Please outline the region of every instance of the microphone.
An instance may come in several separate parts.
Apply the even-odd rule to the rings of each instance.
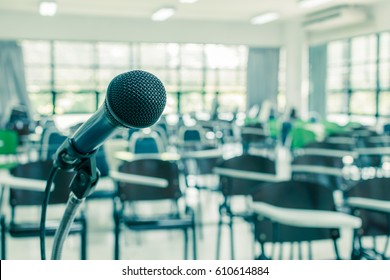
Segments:
[[[56,152],[56,157],[55,161],[56,165],[65,170],[72,170],[82,158],[87,158],[97,150],[104,142],[116,129],[121,127],[130,128],[144,128],[152,125],[158,121],[165,107],[166,101],[166,92],[164,86],[160,80],[151,73],[139,70],[134,70],[116,76],[109,84],[104,104],[74,133],[72,137],[67,139]]]

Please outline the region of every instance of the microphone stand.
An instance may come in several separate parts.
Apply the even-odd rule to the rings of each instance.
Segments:
[[[59,148],[54,164],[65,171],[76,171],[76,174],[71,183],[70,188],[71,192],[67,204],[64,214],[61,220],[60,225],[55,234],[51,257],[52,260],[59,260],[61,257],[63,245],[68,235],[78,210],[87,197],[94,189],[98,181],[100,174],[96,166],[96,162],[95,155],[97,150],[85,155],[78,153],[73,147],[71,138]]]

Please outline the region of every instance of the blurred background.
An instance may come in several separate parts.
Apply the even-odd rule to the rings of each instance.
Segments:
[[[44,188],[58,147],[80,127],[104,102],[108,84],[118,74],[137,69],[151,72],[163,82],[167,93],[167,104],[161,119],[152,127],[145,129],[118,129],[97,152],[96,157],[101,176],[95,192],[87,198],[65,245],[63,257],[69,259],[383,259],[389,258],[390,212],[390,39],[390,0],[240,0],[153,0],[69,1],[1,0],[0,5],[0,174],[1,196],[1,259],[39,259],[39,220]],[[48,236],[54,235],[68,196],[72,173],[59,172],[55,181],[48,210]],[[54,238],[47,237],[48,253]]]

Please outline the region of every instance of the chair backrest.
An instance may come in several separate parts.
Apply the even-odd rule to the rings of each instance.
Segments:
[[[204,145],[205,141],[205,133],[204,129],[200,126],[196,125],[191,127],[182,126],[179,130],[178,143],[180,147],[185,148],[191,148]]]
[[[14,155],[17,153],[18,141],[18,135],[15,131],[11,130],[0,130],[0,155]]]
[[[30,119],[29,115],[27,112],[26,108],[23,107],[25,106],[17,106],[11,110],[9,120],[7,124],[7,128],[8,128],[15,131],[20,136],[24,136],[30,134],[32,129],[34,128],[33,125],[35,125]]]
[[[202,138],[201,131],[198,129],[188,129],[183,132],[183,141],[188,141],[186,142],[192,141],[197,142],[202,140]]]
[[[294,180],[298,180],[303,181],[321,184],[327,187],[332,190],[345,189],[346,187],[343,171],[344,164],[343,162],[343,158],[339,157],[333,157],[321,155],[316,155],[310,154],[295,157],[291,164],[292,177]]]
[[[293,150],[300,148],[310,143],[315,142],[316,142],[316,133],[310,130],[306,129],[302,127],[293,127],[289,136],[290,138],[290,149]]]
[[[250,195],[258,185],[267,181],[266,177],[265,180],[246,177],[247,174],[259,175],[264,174],[271,175],[276,175],[276,168],[274,160],[264,157],[245,154],[221,162],[215,170],[220,176],[220,183],[222,192],[224,196],[241,195]],[[243,176],[240,176],[241,172]]]
[[[19,165],[11,170],[10,173],[14,176],[28,179],[47,180],[54,162],[50,160],[41,161],[31,162]],[[62,171],[60,169],[54,181],[54,186],[50,196],[49,204],[59,204],[66,203],[68,199],[70,191],[69,187],[75,173]],[[11,207],[22,206],[22,205],[26,206],[41,205],[43,200],[43,191],[36,191],[13,188],[11,186],[10,193],[10,203]]]
[[[305,151],[314,153],[316,148],[320,155],[322,150],[322,154],[324,155],[329,154],[330,157],[334,153],[330,152],[333,151],[341,157],[347,155],[352,155],[354,151],[355,146],[349,143],[332,143],[324,141],[325,142],[316,142],[310,143],[306,145],[301,148],[302,152],[305,153]],[[299,153],[299,150],[295,151]],[[328,151],[328,153],[325,152]]]
[[[352,198],[356,197],[384,201],[390,201],[390,178],[376,178],[360,181],[347,192],[346,195],[347,198]],[[368,211],[363,209],[359,209],[358,213],[362,221],[362,234],[371,236],[387,234],[389,233],[390,225],[390,221],[387,213],[383,213],[374,211]]]
[[[123,182],[118,180],[117,185],[117,194],[121,201],[132,201],[155,200],[178,200],[182,195],[179,183],[179,170],[176,162],[165,161],[157,159],[141,159],[135,161],[123,163],[119,168],[118,171],[125,174],[135,175],[138,180],[146,179],[161,179],[166,182],[166,186],[155,186],[148,184]]]
[[[66,136],[61,133],[54,127],[49,127],[43,131],[41,140],[40,157],[43,160],[52,160],[57,150],[60,146],[67,138]]]
[[[383,130],[385,134],[390,135],[390,123],[387,123],[389,124],[386,124],[383,126]]]
[[[131,137],[129,141],[129,151],[136,154],[153,153],[160,153],[165,151],[164,146],[160,137],[156,132],[152,131],[149,133],[145,133],[141,131],[137,131],[131,135]]]
[[[262,128],[256,127],[242,127],[241,132],[242,143],[243,142],[249,143],[252,142],[258,142],[265,141],[268,137],[268,135],[266,131],[261,127]]]
[[[357,140],[357,151],[359,155],[360,167],[382,167],[384,157],[390,157],[390,136],[384,135],[378,135],[376,136],[359,137]]]
[[[291,180],[289,181],[271,183],[267,183],[258,188],[256,192],[252,194],[253,201],[265,202],[273,206],[287,208],[312,210],[335,211],[335,206],[332,191],[320,184],[314,183]],[[335,229],[331,230],[322,228],[304,228],[281,225],[276,229],[274,224],[267,220],[259,218],[255,225],[255,233],[257,238],[261,238],[261,242],[292,242],[309,241],[334,238],[339,238],[339,230]]]

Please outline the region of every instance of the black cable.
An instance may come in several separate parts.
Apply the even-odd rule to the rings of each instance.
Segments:
[[[44,194],[44,196],[41,208],[40,230],[40,243],[41,259],[44,260],[46,259],[45,236],[46,236],[46,215],[48,203],[49,203],[50,195],[51,188],[55,177],[59,169],[59,168],[53,166],[50,172],[49,178],[48,178]]]

